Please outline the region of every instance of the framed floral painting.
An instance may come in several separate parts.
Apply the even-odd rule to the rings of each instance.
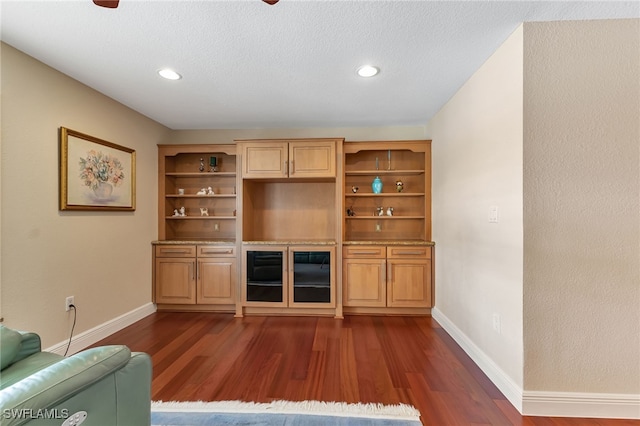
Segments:
[[[131,149],[84,134],[61,126],[60,131],[60,210],[135,211],[135,151]]]

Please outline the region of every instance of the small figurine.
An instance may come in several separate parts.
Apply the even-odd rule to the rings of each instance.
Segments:
[[[173,217],[177,217],[181,216],[178,210],[176,209],[174,209],[173,213]]]
[[[204,172],[205,169],[204,160],[203,158],[200,158],[200,163],[199,170],[200,172]]]
[[[347,209],[347,216],[355,216],[355,213],[352,206]]]
[[[397,180],[399,181],[396,181],[396,188],[397,192],[402,192],[403,190],[403,182],[401,180]]]
[[[186,217],[185,208],[183,205],[179,210],[180,216],[184,217],[185,215]]]
[[[196,195],[207,195],[207,189],[205,188],[203,188],[197,192]]]
[[[387,216],[393,216],[393,209],[394,211],[393,207],[388,207],[386,213]]]
[[[217,157],[212,156],[211,158],[210,156],[210,172],[216,172],[217,170]]]
[[[207,195],[214,195],[215,193],[212,189],[212,187],[208,187],[207,190]]]
[[[352,186],[351,189],[353,193],[357,193],[359,189],[359,187],[357,186]]]
[[[380,206],[381,207],[377,207],[377,215],[379,216],[383,216],[384,214],[384,207]]]
[[[200,210],[201,216],[209,216],[208,209],[209,208],[202,208],[201,206]]]

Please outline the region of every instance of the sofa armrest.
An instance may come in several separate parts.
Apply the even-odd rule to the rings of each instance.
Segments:
[[[126,366],[116,372],[116,385],[119,390],[116,395],[117,403],[117,425],[150,425],[152,366],[151,358],[147,353],[133,352],[130,360]]]
[[[31,410],[36,411],[55,406],[118,370],[127,364],[131,357],[131,351],[125,346],[104,346],[86,350],[58,362],[25,378],[19,382],[0,391],[0,413],[6,410]],[[14,424],[12,421],[5,424]],[[13,419],[19,424],[18,419]]]
[[[41,351],[41,340],[39,335],[35,333],[29,332],[25,332],[19,331],[22,337],[21,347],[13,362],[17,362],[33,354]]]

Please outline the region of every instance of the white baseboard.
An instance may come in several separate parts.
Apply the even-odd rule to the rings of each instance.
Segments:
[[[71,343],[67,355],[76,353],[88,347],[120,330],[140,320],[156,311],[156,307],[153,303],[149,303],[142,306],[113,319],[84,332],[72,337]],[[70,341],[66,340],[43,350],[63,355]]]
[[[461,347],[488,377],[505,396],[514,407],[522,413],[522,397],[523,393],[522,388],[518,385],[488,356],[465,334],[436,307],[432,309],[432,316]]]
[[[533,416],[558,417],[609,418],[622,419],[640,419],[640,395],[628,394],[606,394],[562,392],[525,391],[523,397],[523,414]]]
[[[524,391],[479,348],[437,308],[432,308],[432,316],[452,337],[505,396],[518,411],[524,415],[531,416],[558,417],[590,418],[640,419],[640,394],[605,394],[566,392]]]

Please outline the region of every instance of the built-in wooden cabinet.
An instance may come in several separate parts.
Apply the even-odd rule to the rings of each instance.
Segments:
[[[378,245],[373,246],[359,245],[348,245],[343,247],[343,304],[345,308],[345,312],[349,312],[349,307],[383,308],[430,308],[432,304],[432,247],[424,245],[417,246],[405,245],[394,245],[390,246]]]
[[[431,237],[431,170],[430,141],[386,141],[382,142],[344,142],[344,212],[343,241],[429,241]],[[372,187],[373,182],[377,177],[383,185],[380,193],[375,193]]]
[[[289,313],[337,315],[338,276],[341,266],[336,249],[340,237],[342,192],[341,155],[343,139],[292,139],[288,140],[236,140],[242,170],[238,181],[238,202],[239,237],[242,245],[240,286],[242,293],[236,314],[240,316],[246,313]]]
[[[359,306],[370,307],[385,307],[387,303],[387,285],[386,248],[382,246],[344,246],[343,251],[343,306],[348,307],[355,307]]]
[[[168,244],[156,243],[154,249],[154,301],[161,307],[180,305],[224,305],[235,306],[236,300],[237,265],[235,245],[213,245]]]
[[[158,240],[223,240],[234,241],[236,234],[236,145],[158,145],[159,164],[158,195],[159,204],[158,213]]]
[[[296,308],[317,309],[334,308],[336,303],[335,290],[336,286],[335,271],[336,250],[334,245],[247,244],[243,246],[242,253],[244,267],[242,273],[243,292],[242,303],[246,307]]]
[[[238,141],[242,151],[242,176],[246,179],[300,178],[336,178],[336,140],[332,139],[320,140],[254,140]]]
[[[158,309],[232,311],[238,316],[246,314],[299,314],[341,316],[345,313],[386,314],[428,314],[433,304],[433,244],[431,240],[431,169],[430,140],[348,142],[335,138],[238,140],[234,144],[158,145],[158,240],[153,245],[153,296]],[[381,183],[382,189],[371,186],[374,181]]]
[[[432,247],[414,246],[406,246],[390,246],[386,247],[387,267],[387,306],[394,307],[424,308],[432,306]]]
[[[154,252],[154,302],[158,304],[177,304],[179,305],[196,303],[196,245],[167,245],[165,246],[156,246]]]
[[[237,273],[237,263],[235,247],[231,246],[197,245],[196,294],[197,303],[203,304],[226,305],[235,305],[236,301]]]
[[[412,141],[383,141],[345,142],[343,149],[344,172],[343,201],[343,272],[342,276],[343,304],[345,313],[355,312],[380,313],[398,313],[408,310],[415,313],[428,312],[433,305],[433,249],[431,241],[431,164],[430,141],[416,140]]]

